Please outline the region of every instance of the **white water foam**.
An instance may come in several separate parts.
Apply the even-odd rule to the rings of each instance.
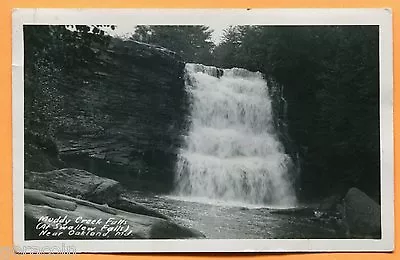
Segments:
[[[197,64],[186,64],[186,90],[191,99],[191,113],[190,118],[191,126],[185,140],[185,147],[180,151],[176,172],[176,186],[175,193],[178,197],[201,198],[212,201],[222,201],[235,204],[271,205],[292,207],[297,201],[290,182],[288,169],[291,163],[291,158],[284,152],[284,148],[277,138],[273,123],[271,98],[268,94],[267,84],[260,73],[237,68],[220,70],[214,67]]]
[[[273,210],[282,209],[289,209],[298,208],[298,205],[294,206],[282,205],[268,204],[253,204],[244,202],[236,201],[228,201],[219,199],[215,199],[206,197],[198,197],[180,196],[166,195],[168,196],[163,195],[162,198],[172,200],[184,202],[203,204],[208,205],[221,207],[228,208],[254,209],[269,209]]]

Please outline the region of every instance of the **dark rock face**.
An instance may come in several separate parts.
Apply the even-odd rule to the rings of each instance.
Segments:
[[[81,42],[71,31],[58,29],[65,38],[42,41],[37,49],[45,49],[49,52],[42,57],[46,66],[46,60],[55,64],[48,67],[53,70],[50,74],[41,67],[27,70],[25,76],[27,84],[30,84],[26,91],[35,90],[32,103],[48,104],[57,108],[46,116],[46,129],[40,132],[45,136],[52,136],[51,141],[57,145],[49,154],[43,153],[37,158],[37,150],[44,151],[43,145],[36,149],[29,150],[25,157],[28,171],[46,171],[64,167],[83,169],[98,175],[117,180],[129,188],[154,191],[167,192],[172,187],[176,153],[181,141],[180,137],[186,126],[185,120],[187,107],[183,80],[184,64],[176,54],[166,49],[137,42],[111,39],[107,46],[90,43],[84,46],[92,53],[88,55],[77,56],[75,48],[63,49],[63,53],[54,62],[51,57],[61,51],[53,46],[73,45],[74,41]],[[32,49],[39,37],[49,37],[47,28],[36,28],[32,37],[37,37],[26,43]],[[30,68],[35,59],[27,54],[25,67]],[[35,116],[39,117],[47,113],[42,105]],[[34,141],[26,138],[26,148],[31,147]],[[35,132],[33,128],[27,127],[26,133]],[[47,88],[40,92],[35,89],[45,86]],[[61,158],[63,165],[52,158]],[[23,32],[28,33],[30,28],[25,28]],[[32,122],[39,121],[33,118]]]
[[[26,129],[24,139],[25,137],[25,169],[33,169],[36,171],[47,171],[56,169],[64,166],[64,164],[60,158],[57,146],[55,142],[49,136],[38,134],[34,130],[30,129]]]
[[[364,238],[366,237],[381,238],[381,209],[379,205],[373,200],[363,192],[356,188],[351,188],[346,195],[344,199],[343,211],[344,219],[351,237],[360,237]]]
[[[289,168],[290,175],[291,181],[295,190],[297,197],[299,197],[301,188],[300,186],[300,182],[301,160],[299,156],[299,150],[295,142],[291,137],[289,131],[288,107],[288,103],[285,98],[284,91],[284,86],[277,83],[273,78],[264,76],[268,83],[269,93],[272,99],[272,108],[274,124],[275,128],[276,128],[279,139],[282,143],[286,153],[290,155],[291,161]]]
[[[25,205],[25,236],[27,240],[43,239],[135,239],[159,239],[166,238],[175,239],[198,238],[204,238],[204,235],[199,232],[176,224],[168,220],[139,214],[130,213],[103,205],[90,202],[51,192],[41,191],[37,190],[25,189],[24,195]],[[119,225],[120,229],[116,229],[108,232],[103,228],[108,220],[117,221],[122,221],[123,224]],[[83,220],[95,220],[92,222],[85,222],[82,226]],[[40,226],[49,225],[45,228],[40,228]]]
[[[128,42],[115,47],[112,51],[105,51],[98,63],[105,62],[104,67],[91,72],[87,80],[83,77],[69,82],[69,86],[65,86],[65,100],[67,105],[58,119],[62,122],[56,133],[57,142],[60,148],[61,157],[75,166],[105,176],[128,182],[135,180],[161,181],[168,186],[173,178],[173,170],[177,147],[180,143],[179,137],[183,127],[185,106],[181,103],[184,99],[183,78],[183,64],[169,53],[162,52],[156,49],[133,42]]]

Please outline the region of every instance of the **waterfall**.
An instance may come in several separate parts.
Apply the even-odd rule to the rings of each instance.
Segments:
[[[190,113],[189,117],[190,127],[187,134],[184,138],[184,145],[180,151],[176,167],[175,191],[179,196],[200,197],[231,202],[284,206],[293,206],[296,200],[291,184],[288,171],[292,159],[285,153],[283,145],[279,142],[274,126],[271,99],[268,93],[268,86],[261,73],[238,68],[224,69],[196,64],[186,64],[185,71],[185,87],[190,100]]]

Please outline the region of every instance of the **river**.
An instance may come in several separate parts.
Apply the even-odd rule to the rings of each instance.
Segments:
[[[197,199],[186,197],[162,196],[135,192],[128,195],[131,199],[148,207],[156,210],[169,217],[177,223],[187,227],[193,228],[201,232],[209,239],[293,239],[308,238],[321,239],[344,238],[344,234],[338,227],[336,220],[333,216],[323,218],[319,218],[314,215],[311,210],[300,210],[305,208],[303,207],[297,209],[276,209],[260,205],[232,204],[206,199]]]

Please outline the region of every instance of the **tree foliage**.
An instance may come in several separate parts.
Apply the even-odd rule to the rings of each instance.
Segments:
[[[136,27],[135,33],[132,35],[131,39],[150,44],[158,45],[174,51],[183,58],[186,62],[197,62],[206,64],[211,62],[211,54],[214,44],[211,39],[212,31],[208,26],[191,26],[187,25],[175,26],[170,26],[158,25],[152,26],[142,25]]]
[[[377,26],[245,26],[226,29],[222,42],[214,50],[215,61],[218,66],[229,67],[237,66],[261,71],[266,75],[271,76],[284,86],[284,95],[288,103],[289,132],[297,146],[302,162],[302,172],[299,182],[301,189],[300,193],[305,197],[328,194],[334,192],[342,192],[351,186],[357,186],[375,196],[379,195],[380,180],[379,133],[379,32]]]

